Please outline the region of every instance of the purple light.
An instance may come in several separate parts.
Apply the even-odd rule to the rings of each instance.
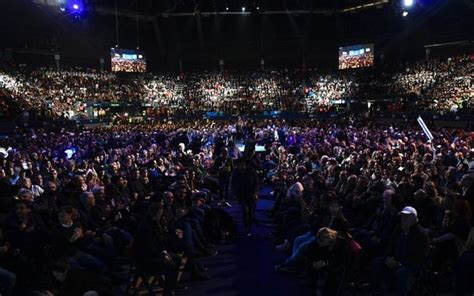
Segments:
[[[79,10],[79,5],[77,4],[73,4],[73,6],[72,6],[74,10]]]

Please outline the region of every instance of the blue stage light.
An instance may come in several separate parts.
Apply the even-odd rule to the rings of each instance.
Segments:
[[[82,1],[80,0],[71,0],[66,3],[68,3],[67,6],[69,12],[75,15],[81,15],[84,10],[84,5]]]
[[[403,4],[405,7],[409,7],[413,6],[414,2],[414,0],[403,0]]]

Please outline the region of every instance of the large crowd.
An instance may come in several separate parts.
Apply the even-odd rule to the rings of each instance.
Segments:
[[[374,55],[372,51],[366,51],[362,54],[354,55],[350,55],[346,53],[343,54],[339,56],[339,69],[349,69],[365,67],[372,67],[374,64]]]
[[[450,58],[446,61],[436,60],[423,61],[409,65],[405,65],[405,69],[396,75],[383,77],[382,87],[386,89],[389,96],[399,96],[404,93],[414,94],[417,97],[426,98],[423,100],[419,100],[417,108],[424,110],[438,110],[446,112],[456,112],[462,109],[467,109],[472,108],[474,89],[472,79],[474,68],[469,56]]]
[[[186,114],[211,111],[222,112],[229,114],[245,114],[256,112],[273,110],[299,112],[313,112],[330,110],[332,106],[352,100],[367,101],[388,100],[393,103],[404,102],[403,112],[412,111],[428,111],[440,113],[467,112],[472,109],[473,88],[472,83],[473,64],[472,57],[462,56],[445,59],[432,59],[415,63],[386,67],[382,70],[342,71],[330,73],[319,71],[315,69],[297,70],[276,70],[205,72],[191,72],[178,75],[166,73],[158,74],[145,73],[127,74],[103,72],[87,69],[66,68],[59,70],[51,68],[36,68],[24,65],[5,65],[0,72],[0,94],[2,107],[11,117],[25,110],[35,109],[46,117],[61,118],[76,118],[87,117],[86,106],[96,103],[109,103],[130,102],[149,105],[162,110],[164,114]]]
[[[252,235],[256,200],[259,186],[272,186],[276,200],[270,215],[275,223],[274,239],[278,250],[288,253],[288,258],[274,269],[288,273],[301,272],[320,295],[335,295],[342,289],[349,289],[348,281],[369,282],[373,293],[384,293],[394,278],[400,296],[429,286],[423,278],[436,277],[436,284],[445,283],[451,291],[456,288],[457,295],[471,295],[474,291],[472,276],[474,252],[474,234],[471,209],[474,205],[474,134],[461,130],[433,129],[434,141],[427,142],[424,133],[412,126],[381,126],[360,118],[348,118],[339,120],[287,122],[283,121],[187,122],[170,121],[149,125],[118,125],[90,128],[56,129],[18,129],[7,138],[0,140],[0,211],[0,291],[2,295],[23,295],[34,292],[44,295],[82,295],[93,290],[102,295],[118,295],[120,283],[128,280],[130,265],[139,276],[163,275],[164,295],[187,289],[186,280],[209,280],[207,273],[199,258],[217,254],[216,244],[228,241],[236,232],[232,219],[224,209],[234,197],[241,203],[246,235]],[[102,77],[105,86],[111,74],[96,74],[92,77]],[[255,145],[265,146],[265,152],[255,152]],[[178,282],[181,266],[187,277]]]
[[[115,57],[112,57],[111,62],[111,66],[112,72],[146,72],[146,62],[141,60],[133,60],[123,59]]]

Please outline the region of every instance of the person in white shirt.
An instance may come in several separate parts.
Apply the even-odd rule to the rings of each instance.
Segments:
[[[34,178],[34,184],[31,185],[31,190],[33,194],[33,199],[37,198],[38,197],[44,193],[43,184],[43,177],[40,175],[36,175]]]

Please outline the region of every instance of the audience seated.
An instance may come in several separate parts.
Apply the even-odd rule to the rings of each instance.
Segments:
[[[425,111],[443,114],[450,113],[469,113],[472,107],[472,80],[469,72],[472,67],[472,60],[468,55],[443,59],[433,59],[416,63],[385,67],[381,73],[374,73],[370,71],[325,73],[314,69],[298,70],[259,70],[252,72],[238,71],[210,72],[206,71],[185,73],[178,75],[167,73],[156,74],[140,73],[125,75],[118,73],[100,72],[96,70],[66,67],[60,70],[51,68],[35,68],[25,65],[5,65],[0,74],[0,102],[5,118],[12,119],[16,116],[26,120],[45,117],[76,119],[92,117],[114,116],[108,103],[132,103],[152,106],[154,111],[148,110],[148,115],[187,115],[197,112],[203,113],[209,111],[235,115],[261,113],[265,111],[284,111],[313,113],[336,110],[332,107],[346,100],[356,100],[390,101],[387,110],[377,110],[391,112],[421,112]],[[88,106],[93,106],[93,111],[88,110]]]
[[[0,139],[0,147],[12,147],[7,154],[0,153],[0,224],[2,235],[0,239],[0,286],[5,295],[22,295],[37,291],[57,292],[66,289],[79,293],[117,289],[114,283],[126,280],[130,266],[143,275],[163,275],[165,293],[172,294],[177,289],[187,289],[186,279],[178,282],[179,271],[190,274],[190,280],[205,280],[209,278],[199,258],[218,254],[214,244],[229,240],[235,229],[223,202],[234,195],[242,201],[243,195],[252,194],[249,204],[244,205],[247,233],[255,217],[247,213],[253,210],[256,190],[260,184],[272,185],[276,201],[270,214],[276,227],[273,236],[278,249],[288,254],[276,271],[299,272],[307,278],[318,293],[333,295],[346,288],[353,269],[358,268],[359,281],[371,281],[374,292],[380,292],[395,278],[400,295],[408,295],[419,274],[431,269],[444,278],[456,278],[456,290],[469,291],[469,276],[472,223],[471,205],[473,200],[472,134],[441,128],[432,128],[433,142],[427,143],[424,135],[412,125],[385,126],[366,119],[349,117],[323,121],[296,121],[289,123],[282,120],[169,122],[135,125],[119,124],[97,127],[16,129],[8,138]],[[236,142],[246,147],[242,154],[235,153]],[[265,146],[265,152],[255,153],[254,144]],[[76,153],[65,153],[73,147]],[[334,275],[345,274],[342,279]]]

